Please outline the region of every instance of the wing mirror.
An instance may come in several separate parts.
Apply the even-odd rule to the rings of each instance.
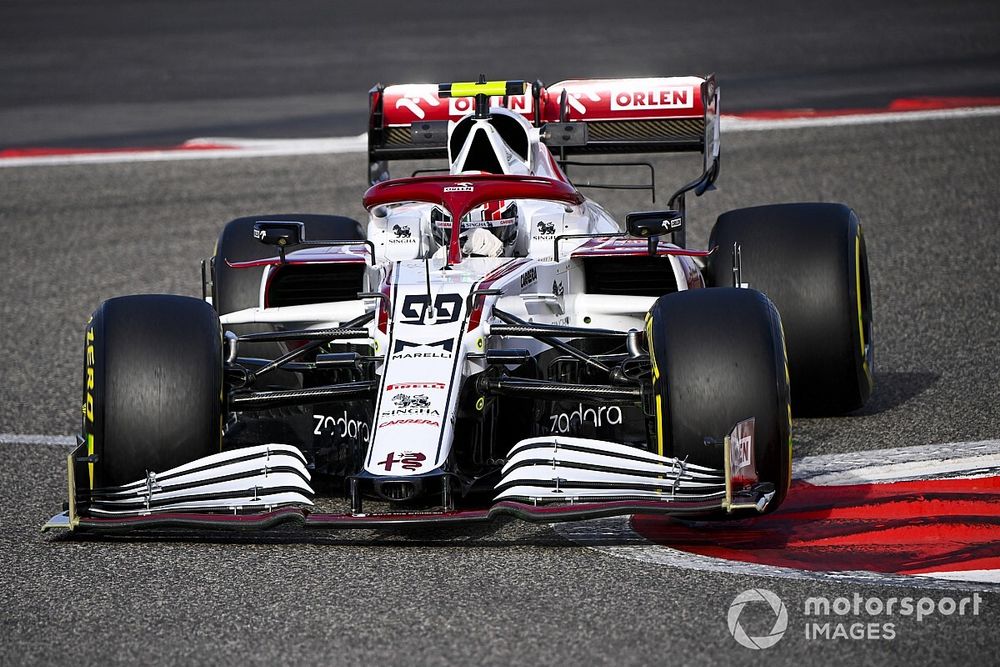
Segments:
[[[264,244],[278,246],[281,262],[285,263],[285,251],[286,247],[302,244],[304,226],[303,222],[287,221],[257,221],[253,227],[253,238]]]
[[[626,214],[626,229],[629,235],[642,238],[647,238],[649,242],[649,255],[655,255],[659,236],[666,234],[674,234],[683,230],[684,218],[678,210],[664,210],[660,211],[634,212]]]

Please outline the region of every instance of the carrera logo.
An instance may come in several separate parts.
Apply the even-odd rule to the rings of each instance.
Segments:
[[[669,87],[649,90],[621,90],[611,92],[611,110],[660,109],[689,108],[694,107],[694,89],[690,87]]]
[[[441,425],[438,421],[426,419],[414,419],[398,419],[382,423],[377,426],[381,428],[400,425],[420,425],[437,427]]]
[[[447,186],[443,188],[443,192],[447,193],[452,192],[474,192],[474,185],[469,182],[461,182],[451,186]]]
[[[446,387],[445,383],[441,382],[407,382],[405,383],[400,383],[388,384],[386,387],[386,391],[404,390],[411,389],[445,389]],[[452,342],[450,341],[441,341],[444,342]]]
[[[383,466],[386,471],[391,471],[395,464],[400,464],[404,470],[416,470],[423,466],[426,459],[425,454],[418,452],[405,452],[399,453],[399,459],[394,451],[387,454],[385,461],[379,461],[377,465]]]

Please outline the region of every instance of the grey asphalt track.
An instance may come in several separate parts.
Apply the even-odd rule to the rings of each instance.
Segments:
[[[943,596],[937,592],[695,572],[613,557],[564,540],[548,528],[509,523],[467,531],[314,533],[235,537],[199,535],[136,540],[82,541],[43,535],[37,530],[64,498],[64,446],[0,444],[0,664],[106,663],[403,664],[667,664],[850,662],[861,664],[982,664],[996,654],[1000,595],[986,594],[977,617],[897,618],[895,640],[805,640],[802,607],[806,596]],[[703,244],[715,214],[730,208],[774,201],[847,201],[864,220],[871,260],[877,341],[877,394],[862,413],[839,419],[798,421],[794,437],[797,456],[997,437],[998,423],[998,247],[996,172],[1000,119],[984,118],[724,135],[725,162],[719,189],[691,205],[691,244]],[[5,355],[0,392],[0,433],[70,434],[76,426],[82,323],[101,299],[132,292],[198,293],[198,259],[209,254],[219,226],[231,217],[258,212],[321,211],[359,215],[364,168],[362,155],[0,169],[0,226],[4,231],[6,278],[0,286],[0,333]],[[778,645],[759,654],[738,646],[726,630],[726,612],[736,594],[753,586],[773,590],[789,605],[790,631]],[[660,182],[680,181],[694,164],[662,159]],[[612,210],[621,214],[631,202],[621,193],[604,193]]]
[[[989,664],[997,660],[1000,594],[984,594],[980,616],[895,619],[896,639],[806,641],[802,605],[807,596],[944,596],[944,592],[696,572],[614,557],[565,540],[548,528],[509,522],[468,531],[372,531],[234,536],[207,534],[99,541],[47,536],[37,530],[65,499],[64,446],[0,444],[0,664],[742,664]],[[0,4],[0,147],[166,145],[197,136],[293,137],[354,135],[364,130],[365,93],[372,83],[470,78],[480,74],[542,78],[718,72],[725,109],[879,106],[906,95],[1000,95],[1000,3],[898,0],[825,3],[668,2],[478,3],[205,0],[197,3],[9,0]],[[869,406],[848,418],[796,421],[796,456],[995,438],[1000,430],[1000,340],[999,117],[724,135],[721,189],[689,204],[692,246],[704,244],[715,215],[730,208],[779,201],[845,201],[857,209],[864,223],[871,260],[876,334],[876,392]],[[135,292],[199,293],[199,264],[227,219],[260,212],[333,212],[361,217],[365,164],[359,155],[0,169],[0,236],[5,276],[0,283],[0,433],[71,435],[78,423],[83,323],[101,299]],[[754,586],[774,590],[789,607],[789,632],[776,647],[755,653],[734,643],[725,616],[735,595]],[[668,185],[688,179],[693,162],[663,159],[657,181]],[[622,193],[594,193],[617,214],[651,205]],[[769,619],[749,618],[751,635],[767,631]]]
[[[493,78],[521,78],[552,83],[565,78],[717,73],[724,84],[723,108],[729,111],[805,107],[883,106],[899,97],[1000,95],[1000,3],[980,0],[841,0],[837,2],[768,1],[765,6],[740,0],[695,3],[685,0],[580,0],[570,3],[511,0],[483,3],[384,0],[377,2],[310,0],[202,0],[198,2],[109,0],[6,0],[0,4],[0,149],[21,146],[104,146],[177,144],[193,137],[297,137],[357,135],[366,129],[366,93],[374,83],[429,82],[472,79],[482,72]]]

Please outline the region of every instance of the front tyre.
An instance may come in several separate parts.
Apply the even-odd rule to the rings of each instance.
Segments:
[[[159,472],[220,451],[221,440],[222,386],[222,340],[218,317],[210,305],[200,299],[168,295],[139,295],[114,298],[102,303],[93,315],[86,329],[83,418],[83,433],[89,453],[97,456],[90,470],[90,488],[121,485],[140,479],[148,472]]]
[[[754,457],[760,482],[773,483],[776,493],[768,507],[768,512],[780,506],[790,483],[791,457],[791,412],[785,353],[780,318],[773,304],[758,290],[726,288],[686,290],[659,298],[647,316],[647,335],[653,367],[657,414],[657,453],[721,470],[724,463],[723,441],[735,424],[751,417],[755,419]]]

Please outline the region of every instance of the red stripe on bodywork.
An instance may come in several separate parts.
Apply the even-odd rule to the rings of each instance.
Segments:
[[[648,255],[648,241],[644,239],[617,237],[598,237],[589,240],[571,252],[571,257],[596,256],[643,256]],[[715,249],[698,250],[662,245],[658,245],[656,254],[660,256],[672,255],[694,257],[708,257]]]
[[[501,278],[510,274],[518,268],[526,264],[529,260],[525,258],[520,258],[495,269],[484,277],[482,281],[474,288],[480,290],[490,289],[493,284]],[[467,328],[466,331],[471,331],[480,325],[482,315],[484,296],[479,296],[474,298]]]

